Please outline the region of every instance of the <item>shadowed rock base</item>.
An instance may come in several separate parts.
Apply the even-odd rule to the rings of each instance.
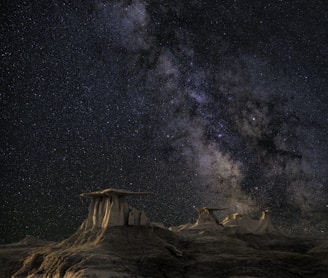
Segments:
[[[164,229],[139,226],[115,226],[102,233],[102,240],[94,244],[87,243],[72,244],[69,239],[64,243],[43,243],[43,247],[36,241],[31,241],[27,244],[16,244],[1,246],[0,253],[0,277],[57,277],[71,278],[76,277],[188,277],[192,278],[203,277],[327,277],[328,271],[328,240],[318,240],[292,239],[281,236],[245,234],[241,235],[228,235],[223,232],[208,230],[185,230],[178,233],[174,233]],[[92,234],[85,234],[86,237],[92,237]]]

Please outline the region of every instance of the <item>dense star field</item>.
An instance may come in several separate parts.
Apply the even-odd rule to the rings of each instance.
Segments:
[[[274,225],[291,234],[327,235],[328,231],[328,9],[327,1],[247,1],[243,0],[225,1],[144,1],[140,0],[104,1],[8,1],[1,1],[1,126],[0,243],[17,241],[28,234],[51,240],[61,240],[77,229],[87,212],[87,202],[78,197],[80,193],[112,187],[154,192],[155,196],[134,198],[130,203],[145,210],[152,220],[170,225],[195,221],[196,215],[193,206],[211,205],[228,209],[218,217],[233,212],[256,214],[263,206],[272,208]]]

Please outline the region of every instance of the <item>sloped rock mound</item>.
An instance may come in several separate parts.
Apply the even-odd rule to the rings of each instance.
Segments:
[[[32,246],[39,247],[51,244],[54,242],[39,239],[31,235],[25,235],[27,236],[23,239],[15,243],[8,245],[9,246],[18,246],[16,247]]]
[[[282,236],[246,234],[228,235],[224,231],[218,232],[212,229],[204,230],[184,230],[178,233],[174,233],[167,230],[158,228],[134,226],[129,227],[117,226],[105,231],[102,241],[98,241],[96,245],[84,244],[77,246],[68,246],[63,247],[62,243],[54,244],[39,248],[29,249],[29,255],[24,254],[25,258],[23,266],[12,277],[137,277],[275,277],[326,277],[328,270],[327,253],[322,252],[316,253],[315,250],[322,250],[322,246],[325,246],[325,241],[319,240],[291,239]],[[10,277],[14,272],[0,272],[1,277]]]
[[[22,266],[24,262],[26,257],[27,257],[32,253],[37,252],[42,249],[46,246],[50,246],[54,244],[53,242],[41,240],[29,235],[28,235],[23,239],[16,243],[4,245],[0,245],[0,277],[10,277],[10,275],[18,271]]]
[[[89,243],[77,245],[74,243],[70,247],[67,240],[64,246],[62,242],[56,245],[33,253],[25,259],[23,267],[12,276],[15,277],[87,277],[84,275],[96,275],[93,277],[102,277],[102,275],[108,275],[104,277],[125,277],[129,273],[158,273],[159,276],[161,271],[158,264],[160,260],[161,267],[165,266],[165,271],[169,271],[171,267],[173,272],[178,271],[177,265],[181,265],[177,258],[183,254],[175,245],[178,241],[175,235],[165,230],[158,228],[132,226],[128,227],[116,226],[102,234],[102,239],[95,244],[91,245]],[[112,276],[108,276],[110,272]]]

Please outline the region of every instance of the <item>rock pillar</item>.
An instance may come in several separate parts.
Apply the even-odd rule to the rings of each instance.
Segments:
[[[125,190],[117,189],[113,189],[109,188],[101,191],[86,193],[81,194],[81,197],[85,197],[91,199],[88,216],[84,223],[82,227],[85,230],[100,228],[106,228],[110,226],[143,225],[141,226],[149,225],[150,222],[147,217],[144,211],[140,211],[135,208],[129,207],[129,206],[126,200],[126,196],[133,195],[139,195],[152,194],[147,192],[133,192]]]

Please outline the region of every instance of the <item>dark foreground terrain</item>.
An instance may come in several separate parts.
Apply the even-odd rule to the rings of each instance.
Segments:
[[[232,233],[226,230],[206,229],[185,230],[178,233],[161,228],[129,226],[120,226],[98,231],[84,232],[79,231],[68,239],[58,243],[42,241],[30,236],[17,243],[0,246],[0,277],[136,277],[270,277],[328,277],[328,239],[311,239],[289,238],[279,235],[260,235]]]

